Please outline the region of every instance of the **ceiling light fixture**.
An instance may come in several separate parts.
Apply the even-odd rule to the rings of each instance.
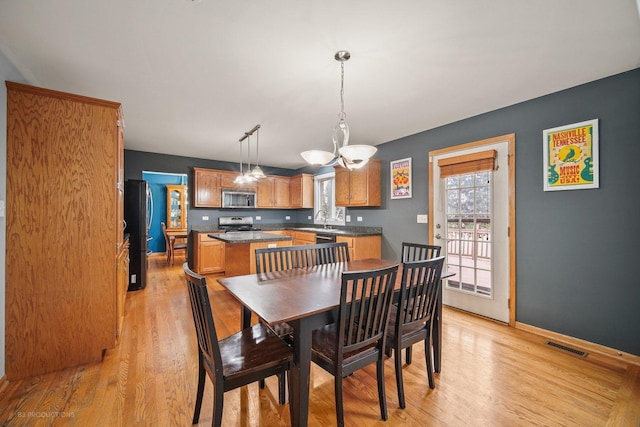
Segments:
[[[261,179],[266,177],[266,176],[263,171],[259,165],[259,133],[260,125],[256,125],[255,129],[256,133],[256,163],[255,167],[251,171],[251,176],[255,178],[256,179]]]
[[[259,131],[260,125],[257,125],[249,131],[244,133],[244,135],[239,139],[240,145],[240,174],[235,178],[234,183],[240,185],[254,182],[258,179],[264,178],[266,176],[258,164],[258,159],[256,159],[256,166],[252,171],[251,166],[251,154],[250,137],[254,132]],[[247,151],[248,155],[247,164],[247,170],[244,172],[243,161],[243,142],[246,138],[247,142]],[[258,155],[258,147],[256,150],[256,158]]]
[[[365,165],[368,161],[376,152],[378,148],[368,145],[348,145],[349,139],[349,127],[346,121],[346,114],[344,110],[344,62],[350,59],[351,54],[347,51],[338,51],[333,57],[341,63],[341,85],[340,92],[341,110],[339,116],[339,122],[333,130],[332,138],[334,147],[333,152],[318,150],[311,150],[302,152],[301,155],[305,161],[313,165],[324,165],[337,164],[350,170],[359,168]],[[342,144],[338,141],[342,133]]]

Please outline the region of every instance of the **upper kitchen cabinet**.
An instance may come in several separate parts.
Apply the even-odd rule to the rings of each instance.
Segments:
[[[381,161],[378,159],[371,159],[364,167],[351,171],[345,168],[338,166],[335,167],[335,189],[336,205],[349,207],[380,206],[381,202]]]
[[[239,172],[231,171],[219,171],[221,178],[221,188],[226,189],[257,190],[257,185],[255,182],[251,183],[241,184],[237,184],[233,181],[239,176]]]
[[[180,231],[187,232],[187,187],[184,185],[166,185],[167,193],[167,223],[166,225],[167,231]]]
[[[300,174],[290,178],[290,208],[314,208],[314,198],[313,175],[307,174]]]
[[[119,103],[91,98],[14,83],[7,82],[7,193],[6,246],[11,249],[6,253],[6,312],[5,363],[7,379],[11,381],[101,360],[105,349],[116,346],[117,314],[117,258],[124,248],[122,194],[122,120]]]
[[[219,171],[215,170],[198,168],[194,168],[194,202],[193,206],[196,207],[221,208],[221,175]]]
[[[288,177],[269,176],[258,181],[257,198],[257,208],[290,208],[290,181]]]

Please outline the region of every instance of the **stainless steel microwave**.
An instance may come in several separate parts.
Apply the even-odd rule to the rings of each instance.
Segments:
[[[256,208],[256,191],[223,190],[222,191],[222,208]]]

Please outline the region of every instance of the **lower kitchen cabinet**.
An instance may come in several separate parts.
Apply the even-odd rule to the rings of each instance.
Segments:
[[[293,236],[293,245],[307,245],[316,244],[316,234],[312,232],[294,231]]]
[[[355,237],[337,236],[336,241],[339,242],[347,242],[349,247],[350,257],[352,261],[370,258],[381,259],[381,236],[376,235],[374,236],[359,236]]]
[[[225,269],[225,243],[219,240],[209,237],[207,233],[197,233],[197,239],[195,239],[194,252],[194,270],[199,274],[207,274],[224,273]]]

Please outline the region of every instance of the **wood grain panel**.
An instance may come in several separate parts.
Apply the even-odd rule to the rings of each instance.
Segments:
[[[6,372],[9,379],[25,377],[101,359],[103,349],[115,346],[116,310],[116,248],[122,237],[122,230],[118,220],[118,193],[116,187],[118,176],[118,104],[97,102],[90,104],[91,98],[73,97],[66,99],[58,91],[49,96],[45,89],[32,90],[8,82],[7,138],[7,258]]]

